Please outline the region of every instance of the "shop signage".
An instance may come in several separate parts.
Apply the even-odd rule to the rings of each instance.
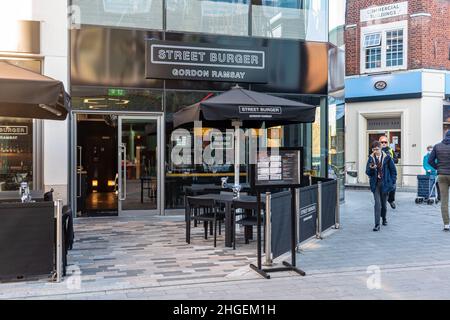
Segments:
[[[382,130],[397,129],[401,129],[401,119],[399,118],[383,118],[381,119],[368,119],[367,122],[367,130]]]
[[[385,81],[379,81],[375,82],[374,86],[376,90],[380,90],[380,91],[385,89],[387,86],[387,82]]]
[[[267,53],[266,48],[256,48],[224,47],[211,44],[199,44],[174,42],[155,40],[147,40],[146,74],[146,78],[173,80],[191,80],[214,81],[233,82],[256,83],[267,83],[268,77],[266,65]]]
[[[394,17],[402,15],[408,14],[408,1],[403,2],[395,3],[386,5],[367,8],[360,11],[360,18],[361,22],[365,22],[374,20]]]
[[[28,133],[28,127],[26,126],[0,126],[0,135],[27,135]]]

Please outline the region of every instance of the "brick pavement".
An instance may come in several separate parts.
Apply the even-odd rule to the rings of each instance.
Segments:
[[[30,288],[35,284],[18,286],[20,293],[10,297],[27,297],[47,299],[237,299],[407,299],[450,299],[450,233],[443,233],[439,207],[414,204],[415,195],[411,193],[397,193],[397,209],[388,211],[389,225],[382,228],[380,233],[372,232],[372,209],[373,201],[370,193],[365,191],[348,191],[346,195],[347,199],[341,210],[342,228],[325,235],[324,240],[315,240],[303,246],[298,258],[298,265],[307,272],[307,277],[302,277],[288,273],[273,274],[273,279],[269,280],[261,279],[245,265],[238,267],[229,276],[207,279],[202,283],[194,279],[192,281],[164,283],[157,286],[147,284],[144,276],[139,284],[130,281],[127,286],[96,287],[94,282],[87,290],[78,293],[72,290],[62,290],[57,294],[53,294],[48,290],[44,290],[38,295]],[[0,296],[8,297],[5,293],[6,285],[0,284]],[[136,275],[129,274],[123,278],[132,280]],[[137,266],[132,266],[136,270],[140,270]]]

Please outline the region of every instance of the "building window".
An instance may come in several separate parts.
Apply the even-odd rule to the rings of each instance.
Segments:
[[[399,66],[403,66],[403,30],[396,30],[394,31],[390,31],[386,33],[387,40],[386,57],[386,67]]]
[[[378,25],[367,27],[362,29],[361,48],[362,46],[361,54],[362,58],[361,69],[361,73],[400,69],[405,69],[406,67],[407,48],[406,44],[407,22],[401,21],[402,22],[391,23],[383,25]]]
[[[37,120],[22,118],[0,117],[0,192],[18,190],[21,182],[28,182],[30,189],[42,189],[42,183],[41,178],[42,174],[41,163],[39,157],[41,151],[39,147],[42,143],[42,132],[40,129],[41,120]],[[38,59],[27,59],[5,58],[0,60],[37,73],[41,73],[42,69],[42,60]]]
[[[0,118],[0,191],[18,190],[21,182],[28,182],[30,187],[33,188],[33,119]]]

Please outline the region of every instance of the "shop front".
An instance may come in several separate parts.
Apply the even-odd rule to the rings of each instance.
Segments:
[[[104,21],[115,16],[112,11],[81,1],[74,1],[77,5],[90,7],[90,15],[82,17],[82,25],[70,33],[71,56],[70,61],[73,108],[71,124],[71,193],[73,210],[82,216],[114,215],[151,213],[160,214],[184,208],[184,197],[193,185],[200,184],[204,186],[219,185],[222,177],[228,177],[228,182],[233,183],[234,163],[225,160],[219,165],[188,163],[179,164],[172,161],[171,153],[175,145],[192,144],[193,139],[205,137],[213,128],[206,126],[200,131],[190,128],[186,137],[174,137],[173,114],[182,108],[207,99],[226,91],[237,84],[243,88],[318,106],[324,112],[317,119],[317,126],[327,126],[329,53],[332,47],[327,41],[328,30],[307,28],[296,33],[285,33],[294,30],[292,21],[279,21],[278,37],[265,31],[262,18],[279,11],[295,13],[306,23],[311,12],[308,8],[258,5],[247,2],[213,1],[192,2],[202,7],[190,6],[186,10],[200,10],[201,20],[210,21],[200,24],[184,14],[175,19],[175,13],[183,12],[174,1],[164,2],[161,25],[156,20],[122,20],[127,23],[118,27],[96,23],[92,15],[102,16]],[[321,131],[314,132],[311,123],[275,127],[259,133],[265,146],[305,147],[305,167],[308,172],[327,173],[327,139],[320,139]],[[226,20],[227,14],[213,15],[213,10],[220,8],[233,11],[228,18],[235,20],[231,27]],[[311,147],[314,135],[319,135],[318,142],[321,147],[314,161]],[[241,183],[249,182],[247,164],[239,165]],[[223,129],[224,142],[222,146],[225,151],[233,147]],[[149,15],[159,10],[158,1],[152,1]],[[247,159],[251,143],[246,140],[243,153]],[[327,20],[326,5],[317,9]],[[256,11],[242,11],[242,6]]]

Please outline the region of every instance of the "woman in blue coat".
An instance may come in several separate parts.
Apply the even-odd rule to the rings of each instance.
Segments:
[[[389,154],[387,154],[381,150],[381,144],[377,141],[372,142],[372,153],[369,157],[366,167],[366,173],[369,177],[371,190],[374,196],[375,204],[374,208],[375,224],[373,231],[380,231],[380,217],[382,220],[382,224],[387,225],[386,213],[387,211],[387,197],[389,192],[393,190],[397,177],[397,171],[393,160]]]

